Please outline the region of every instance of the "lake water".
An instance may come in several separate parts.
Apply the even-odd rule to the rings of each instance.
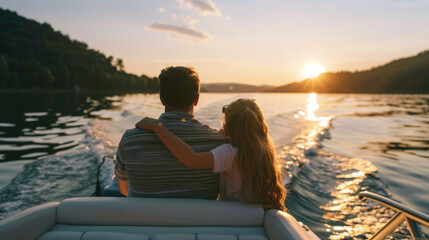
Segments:
[[[429,95],[302,94],[227,94],[203,93],[195,112],[197,119],[216,128],[220,127],[221,107],[238,98],[254,98],[263,110],[269,126],[271,136],[276,144],[285,174],[284,180],[288,191],[286,203],[289,213],[308,226],[322,239],[365,238],[389,219],[393,213],[382,208],[378,204],[360,202],[357,197],[358,192],[366,190],[390,197],[425,213],[429,214]],[[0,219],[34,205],[71,197],[90,196],[94,193],[97,167],[104,155],[114,154],[122,133],[143,116],[158,117],[163,111],[158,95],[133,94],[121,96],[110,96],[63,93],[17,94],[1,93],[0,101]],[[113,163],[107,162],[102,169],[102,182],[105,186],[111,182]],[[392,238],[399,238],[407,232],[401,228]]]

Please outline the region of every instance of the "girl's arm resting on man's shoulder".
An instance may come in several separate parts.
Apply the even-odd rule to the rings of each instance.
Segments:
[[[190,168],[207,168],[212,169],[214,165],[214,160],[213,156],[211,152],[205,152],[197,153],[188,145],[179,138],[172,133],[160,123],[156,128],[153,129],[156,134],[166,146],[174,156],[186,166]]]
[[[190,168],[205,168],[212,169],[214,165],[214,158],[211,152],[206,152],[196,153],[192,148],[171,132],[161,123],[154,119],[148,118],[144,118],[136,124],[136,128],[137,127],[144,129],[153,130],[155,133],[174,156],[186,166]]]

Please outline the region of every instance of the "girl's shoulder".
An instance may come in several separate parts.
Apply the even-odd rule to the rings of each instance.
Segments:
[[[238,151],[238,149],[232,145],[230,144],[223,144],[210,151],[213,155],[214,164],[213,171],[216,173],[224,172],[230,170],[232,167],[232,162],[233,162]]]
[[[226,144],[222,144],[212,150],[212,152],[215,151],[234,153],[235,154],[238,150],[238,148],[228,143],[224,143]]]

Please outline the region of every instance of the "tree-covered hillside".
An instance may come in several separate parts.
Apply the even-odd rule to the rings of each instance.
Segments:
[[[150,78],[144,75],[140,76],[129,74],[123,71],[124,66],[122,59],[115,59],[111,56],[107,57],[102,53],[96,50],[90,49],[86,43],[71,39],[66,35],[54,30],[48,23],[41,24],[35,21],[24,18],[11,11],[0,9],[0,88],[23,88],[82,89],[157,92],[159,90],[158,78]]]
[[[429,51],[425,51],[415,56],[399,59],[382,66],[370,69],[365,71],[351,72],[324,73],[315,78],[289,84],[277,88],[272,91],[277,92],[306,92],[329,93],[429,93]]]

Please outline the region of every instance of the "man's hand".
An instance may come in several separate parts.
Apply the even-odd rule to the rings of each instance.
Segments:
[[[159,126],[163,125],[156,119],[148,117],[145,117],[135,124],[135,127],[148,130],[153,130]]]

